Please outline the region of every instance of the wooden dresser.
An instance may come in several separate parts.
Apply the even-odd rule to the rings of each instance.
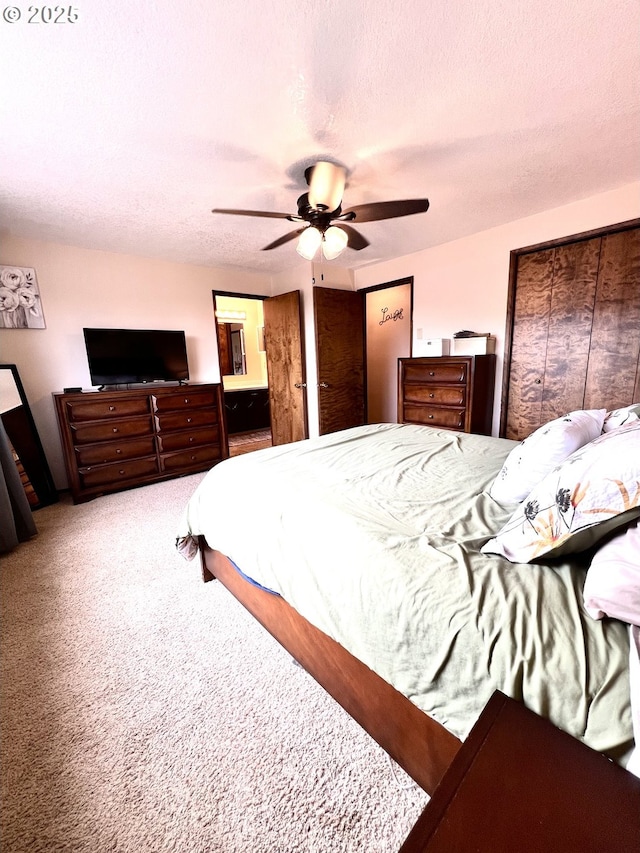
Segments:
[[[54,398],[70,489],[74,502],[79,503],[100,495],[204,470],[228,455],[228,443],[224,424],[222,386],[218,384],[184,386],[162,386],[138,389],[54,394]]]
[[[495,374],[495,354],[486,355],[403,358],[398,359],[398,422],[403,423],[412,423],[459,431],[490,435],[492,424]]]

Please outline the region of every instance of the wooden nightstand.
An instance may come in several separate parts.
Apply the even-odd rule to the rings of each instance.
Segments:
[[[640,779],[503,694],[496,691],[447,771],[401,849],[400,853],[564,853],[638,853],[640,849]]]

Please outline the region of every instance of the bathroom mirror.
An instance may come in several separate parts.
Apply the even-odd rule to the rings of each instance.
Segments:
[[[55,503],[58,499],[58,495],[27,399],[15,364],[0,364],[0,417],[10,442],[11,448],[27,498],[32,509]]]
[[[221,360],[221,375],[243,375],[247,373],[244,329],[243,322],[224,322],[218,321],[219,341]]]

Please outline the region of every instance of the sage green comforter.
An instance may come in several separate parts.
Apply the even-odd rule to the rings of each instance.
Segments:
[[[486,491],[515,442],[410,425],[376,424],[240,456],[220,463],[207,474],[185,509],[178,533],[178,547],[185,556],[194,556],[194,537],[202,533],[211,547],[225,553],[250,579],[279,594],[314,625],[323,630],[454,734],[464,739],[495,688],[519,699],[563,729],[621,761],[632,745],[628,674],[629,643],[626,626],[613,620],[595,621],[583,610],[582,591],[588,557],[520,566],[478,550],[501,527],[514,508],[497,504]]]

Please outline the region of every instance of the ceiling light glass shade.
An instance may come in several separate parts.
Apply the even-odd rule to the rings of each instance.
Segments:
[[[324,256],[327,260],[331,260],[339,256],[343,250],[347,247],[348,240],[348,236],[345,231],[336,226],[331,226],[325,231],[322,244],[322,249]]]
[[[296,248],[298,253],[307,260],[312,260],[322,240],[322,234],[316,227],[308,226],[300,235]]]
[[[323,208],[329,211],[335,211],[341,203],[344,190],[346,175],[345,169],[332,163],[320,161],[314,166],[311,174],[308,197],[309,205],[313,208]]]

